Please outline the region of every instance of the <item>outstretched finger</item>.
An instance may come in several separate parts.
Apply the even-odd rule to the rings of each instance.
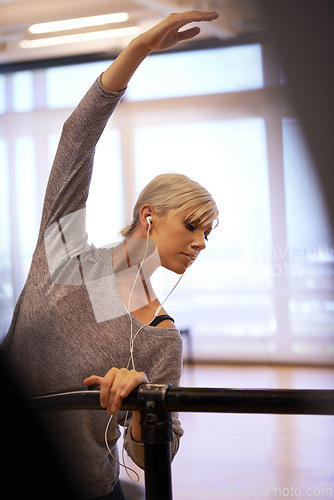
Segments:
[[[201,29],[198,27],[194,27],[180,32],[178,34],[178,41],[181,41],[188,40],[195,37],[196,36],[200,33]]]
[[[181,13],[174,13],[169,16],[166,20],[173,21],[173,24],[179,26],[179,28],[189,23],[196,22],[208,21],[212,21],[218,18],[219,14],[214,11],[204,11],[192,10],[194,11],[189,11]]]

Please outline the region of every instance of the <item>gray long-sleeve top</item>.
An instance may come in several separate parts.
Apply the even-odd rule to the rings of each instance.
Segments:
[[[85,211],[93,165],[95,146],[124,92],[106,92],[98,78],[65,123],[46,191],[40,231],[28,278],[15,308],[12,323],[1,349],[22,385],[24,392],[28,395],[81,386],[84,379],[92,374],[104,376],[111,367],[126,367],[129,359],[130,331],[130,318],[117,293],[111,248],[98,249],[88,244],[85,223]],[[109,417],[106,411],[72,410],[44,414],[46,425],[72,477],[74,486],[79,488],[83,497],[92,498],[108,494],[117,480],[119,472],[118,464],[109,454],[104,441],[104,433]],[[145,326],[136,337],[134,348],[135,369],[146,373],[150,382],[178,385],[181,373],[182,355],[182,341],[178,330],[158,327]],[[125,446],[128,453],[139,466],[143,467],[143,445],[131,440],[131,418],[125,434]],[[117,441],[120,435],[118,424],[124,424],[124,411],[111,420],[108,436],[109,445],[117,459]],[[172,456],[176,453],[183,430],[174,414]],[[144,325],[132,315],[133,328],[135,333]]]

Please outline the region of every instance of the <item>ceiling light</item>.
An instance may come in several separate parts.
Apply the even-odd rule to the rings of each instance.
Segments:
[[[91,41],[114,38],[121,37],[132,37],[138,35],[140,30],[136,25],[132,27],[128,27],[110,30],[106,30],[84,33],[54,37],[43,38],[39,39],[29,40],[23,40],[18,44],[22,48],[27,49],[51,46],[74,43]]]
[[[129,14],[125,12],[110,14],[87,17],[63,20],[51,22],[41,23],[30,26],[29,31],[34,34],[38,34],[55,32],[69,30],[78,29],[86,27],[97,26],[113,23],[118,23],[127,21],[129,18]]]

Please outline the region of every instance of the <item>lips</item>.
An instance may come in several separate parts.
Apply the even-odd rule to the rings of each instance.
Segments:
[[[185,256],[189,259],[190,263],[191,263],[196,259],[197,255],[189,253],[180,253]]]

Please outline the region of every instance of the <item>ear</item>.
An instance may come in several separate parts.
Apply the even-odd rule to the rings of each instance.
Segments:
[[[151,217],[151,226],[153,225],[154,221],[154,209],[151,204],[146,204],[141,207],[139,214],[139,221],[143,229],[144,228],[146,232],[149,226],[148,225],[147,217]]]

